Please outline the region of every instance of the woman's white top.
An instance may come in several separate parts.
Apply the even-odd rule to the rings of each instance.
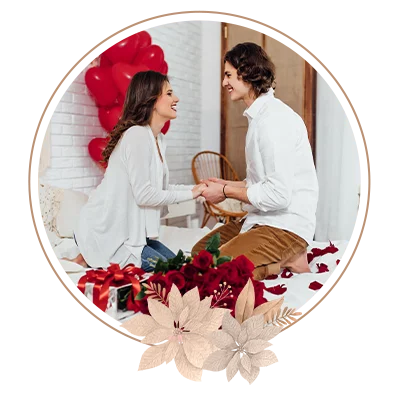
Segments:
[[[126,130],[111,154],[103,180],[97,188],[91,192],[88,202],[81,211],[78,225],[74,233],[81,253],[87,263],[92,267],[107,267],[110,263],[125,264],[129,257],[133,256],[135,265],[141,266],[141,254],[147,237],[156,238],[159,234],[161,210],[165,205],[186,201],[193,198],[192,191],[193,186],[183,185],[169,185],[169,173],[165,158],[166,143],[163,134],[158,135],[159,148],[164,162],[161,161],[157,148],[156,139],[150,127],[135,126]]]

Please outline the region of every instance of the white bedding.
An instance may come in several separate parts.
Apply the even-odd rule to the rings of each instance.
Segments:
[[[289,278],[282,277],[282,271],[276,279],[263,280],[267,288],[279,285],[284,285],[287,289],[283,294],[285,298],[285,306],[299,308],[305,304],[317,292],[309,288],[310,283],[316,281],[324,285],[337,266],[337,260],[340,260],[347,246],[348,241],[334,241],[333,243],[339,250],[334,254],[327,254],[319,257],[315,257],[310,263],[311,273],[301,274],[294,274]],[[160,241],[176,253],[181,249],[185,252],[189,253],[194,244],[210,231],[210,228],[194,229],[182,228],[166,226],[161,226]],[[60,239],[54,238],[49,238],[52,243],[55,252],[58,258],[73,258],[77,255],[79,251],[73,239]],[[60,261],[63,267],[75,284],[84,273],[84,269],[77,264],[63,260]],[[313,248],[323,249],[329,246],[329,242],[312,242],[309,248],[309,252]],[[281,297],[282,295],[275,295],[265,290],[264,297],[271,300]],[[326,264],[328,268],[329,272],[318,273],[318,265],[322,263]]]

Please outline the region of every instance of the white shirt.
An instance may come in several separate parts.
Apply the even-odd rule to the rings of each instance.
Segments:
[[[87,203],[81,211],[78,225],[74,233],[81,253],[88,264],[93,267],[106,267],[111,263],[117,263],[123,266],[129,257],[133,255],[135,265],[141,266],[141,253],[146,243],[146,237],[158,237],[160,224],[160,213],[162,206],[189,200],[193,198],[191,190],[193,186],[179,185],[168,185],[169,173],[165,158],[165,139],[162,133],[158,135],[159,146],[164,162],[162,162],[158,153],[155,136],[149,127],[134,126],[125,131],[122,137],[110,156],[107,169],[101,183],[91,194]]]
[[[313,240],[316,222],[316,212],[318,197],[318,183],[310,145],[305,125],[301,117],[285,104],[274,97],[273,89],[260,96],[245,110],[244,115],[248,118],[249,124],[246,140],[246,179],[247,195],[251,205],[244,206],[248,213],[241,232],[246,232],[256,224],[271,226],[293,232],[309,243]]]

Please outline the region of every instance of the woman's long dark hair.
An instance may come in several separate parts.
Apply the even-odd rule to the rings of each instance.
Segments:
[[[144,71],[135,74],[131,81],[125,98],[122,115],[117,124],[110,134],[110,140],[102,153],[104,163],[108,162],[110,155],[119,141],[122,135],[126,130],[135,125],[144,126],[150,123],[151,117],[155,102],[162,93],[165,83],[169,81],[167,76],[155,71]]]

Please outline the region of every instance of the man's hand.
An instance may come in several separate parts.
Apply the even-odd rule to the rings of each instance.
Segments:
[[[224,200],[225,200],[225,196],[223,193],[223,187],[225,186],[218,183],[213,182],[210,180],[208,180],[203,183],[207,184],[207,188],[203,191],[202,196],[206,198],[205,199],[211,203],[215,204],[219,203]]]
[[[209,181],[220,184],[221,185],[222,185],[228,184],[228,181],[218,178],[214,177],[210,177],[209,179],[208,177],[208,181]]]
[[[206,180],[204,180],[200,181],[205,183],[205,182],[209,181],[223,185],[227,184],[227,185],[235,187],[245,188],[246,186],[246,181],[234,181],[226,180],[214,177],[211,177]]]

